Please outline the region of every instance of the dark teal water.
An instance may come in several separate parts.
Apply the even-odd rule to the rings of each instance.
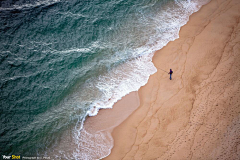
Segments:
[[[96,115],[99,108],[109,108],[120,98],[130,92],[138,89],[147,82],[149,75],[155,73],[156,69],[151,62],[153,52],[161,48],[170,41],[178,38],[179,28],[187,22],[189,15],[198,10],[208,0],[104,0],[30,0],[2,0],[0,4],[0,109],[0,119],[1,123],[0,132],[0,155],[38,155],[44,153],[50,148],[54,148],[64,132],[69,131],[73,135],[81,129],[82,123],[87,115]]]

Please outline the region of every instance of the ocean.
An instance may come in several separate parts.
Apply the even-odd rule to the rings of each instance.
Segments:
[[[157,70],[151,61],[155,51],[161,49],[169,42],[178,38],[180,27],[187,23],[190,15],[199,9],[210,0],[1,0],[0,5],[0,95],[0,119],[1,123],[0,132],[0,155],[38,156],[51,155],[51,159],[99,159],[106,156],[110,153],[113,146],[111,135],[97,135],[98,143],[90,143],[94,136],[83,132],[84,121],[87,116],[96,116],[100,108],[112,108],[114,103],[132,91],[136,91],[142,86],[146,84],[150,75],[154,74]]]

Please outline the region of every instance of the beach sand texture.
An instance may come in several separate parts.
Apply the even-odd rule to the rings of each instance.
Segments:
[[[156,52],[153,58],[153,63],[158,69],[157,73],[149,77],[148,83],[139,90],[140,104],[139,108],[135,111],[122,123],[113,130],[114,146],[110,155],[104,159],[110,160],[125,159],[133,160],[150,159],[158,159],[163,160],[167,159],[176,160],[197,159],[201,160],[222,159],[235,160],[240,159],[240,22],[240,0],[213,0],[204,6],[197,12],[190,16],[189,22],[180,29],[180,38],[170,43],[162,49]],[[169,80],[169,75],[160,69],[167,70],[173,68],[173,80]]]

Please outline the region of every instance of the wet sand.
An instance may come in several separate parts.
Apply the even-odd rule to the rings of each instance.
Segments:
[[[113,129],[112,135],[114,140],[114,146],[110,154],[106,159],[114,160],[121,159],[157,159],[161,160],[170,159],[174,160],[199,159],[205,160],[216,159],[226,159],[235,160],[240,159],[240,93],[240,0],[213,0],[204,6],[197,12],[190,16],[189,22],[180,29],[180,38],[170,43],[162,49],[156,52],[153,58],[153,62],[158,70],[154,75],[150,76],[148,83],[139,90],[140,104],[138,108],[123,122]],[[173,70],[173,80],[169,80],[169,75],[162,70],[168,71],[171,67]],[[122,107],[129,103],[128,100],[121,99],[125,103],[117,107]]]
[[[82,130],[81,131],[81,137],[80,135],[78,144],[80,149],[79,150],[78,157],[81,159],[98,159],[107,155],[111,153],[111,149],[113,146],[113,139],[111,134],[114,128],[118,126],[120,124],[130,115],[135,111],[140,104],[138,93],[138,92],[135,91],[125,96],[120,100],[116,103],[115,103],[113,108],[99,110],[98,115],[96,116],[91,117],[87,117],[86,121],[84,122],[84,126]],[[90,157],[85,157],[87,155]]]
[[[114,107],[109,109],[101,109],[98,114],[97,116],[89,117],[88,117],[84,123],[84,127],[86,131],[90,133],[94,133],[108,130],[111,131],[112,131],[112,129],[120,124],[140,105],[139,100],[138,92],[131,92],[131,93],[127,95],[120,100],[115,104],[114,103]]]

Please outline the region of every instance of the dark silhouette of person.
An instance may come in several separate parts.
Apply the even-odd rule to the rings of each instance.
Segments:
[[[172,80],[172,76],[173,72],[171,68],[170,71],[168,74],[170,74],[170,80]]]

